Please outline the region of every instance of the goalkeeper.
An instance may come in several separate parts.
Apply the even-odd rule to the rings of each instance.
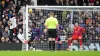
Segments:
[[[85,34],[86,32],[86,30],[78,25],[78,23],[75,23],[74,30],[73,28],[74,31],[72,37],[68,39],[68,49],[66,50],[70,50],[72,41],[75,40],[79,40],[80,48],[81,51],[83,49],[82,45],[83,33]]]
[[[55,17],[54,19],[54,12],[52,11],[50,11],[49,15],[51,16],[47,19],[46,19],[45,23],[45,27],[44,32],[46,33],[47,31],[48,35],[49,45],[49,49],[55,51],[55,39],[57,36],[57,29],[59,28],[58,25],[58,21]]]

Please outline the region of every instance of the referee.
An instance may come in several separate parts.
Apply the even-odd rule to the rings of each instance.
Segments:
[[[53,11],[50,11],[49,16],[50,14],[50,17],[46,19],[45,24],[45,28],[44,32],[46,33],[47,31],[48,35],[49,45],[49,49],[55,51],[55,39],[57,36],[57,30],[59,29],[58,22],[58,21],[55,17],[54,19],[54,15]]]

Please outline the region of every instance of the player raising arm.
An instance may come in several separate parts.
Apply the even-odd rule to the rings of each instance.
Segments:
[[[71,44],[73,40],[79,40],[80,48],[80,50],[84,49],[82,47],[82,41],[83,35],[81,34],[85,33],[85,29],[79,26],[78,23],[75,23],[74,30],[73,28],[74,31],[72,36],[70,36],[72,37],[68,39],[68,49],[66,50],[70,50]]]

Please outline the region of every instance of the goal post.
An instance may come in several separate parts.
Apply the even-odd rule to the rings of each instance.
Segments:
[[[49,16],[44,14],[42,15],[42,13],[45,13],[48,14],[48,11],[51,11],[51,10],[55,12],[55,17],[59,18],[60,17],[59,22],[60,22],[60,24],[62,24],[63,26],[67,26],[65,25],[67,22],[68,24],[73,24],[73,18],[76,15],[73,13],[78,12],[79,13],[80,11],[94,12],[94,11],[97,11],[98,12],[100,11],[100,7],[97,6],[28,6],[28,5],[26,6],[26,21],[25,22],[26,22],[26,38],[25,39],[28,40],[29,37],[28,35],[30,34],[28,32],[29,32],[29,9],[32,9],[32,13],[35,13],[35,11],[34,10],[38,10],[38,9],[44,10],[41,12],[40,17],[45,17],[46,16],[46,19]],[[42,21],[42,19],[45,20],[45,19],[42,18],[39,18],[39,17],[35,18],[38,21],[36,22],[37,24],[42,24],[39,21]],[[26,44],[26,51],[28,51],[28,44]],[[69,20],[68,21],[65,20],[67,18],[68,19],[69,18]],[[59,15],[60,12],[61,12],[62,14]],[[65,10],[66,12],[64,12]],[[45,15],[45,16],[43,16],[43,15]],[[64,17],[66,18],[64,19]],[[72,27],[71,25],[70,27]],[[60,11],[60,12],[57,12]],[[79,19],[78,17],[77,18]],[[66,14],[66,13],[68,13]],[[40,19],[38,20],[38,19]],[[46,10],[46,11],[45,11]],[[45,12],[44,12],[45,11]],[[37,14],[38,15],[38,14]],[[69,14],[69,15],[68,15]],[[92,16],[91,16],[92,17]],[[63,18],[63,19],[62,18]],[[60,21],[61,21],[61,22]],[[66,21],[66,22],[65,22]]]

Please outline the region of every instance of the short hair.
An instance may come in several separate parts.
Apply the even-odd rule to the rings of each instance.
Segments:
[[[54,15],[54,12],[52,11],[51,10],[49,14],[51,15]]]
[[[33,23],[35,27],[36,26],[36,22],[32,22],[32,25]]]
[[[77,23],[78,24],[80,23],[77,22],[75,22],[74,25]]]

